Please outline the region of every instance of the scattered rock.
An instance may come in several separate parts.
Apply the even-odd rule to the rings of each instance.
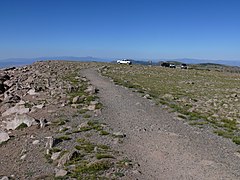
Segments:
[[[115,132],[114,131],[113,136],[120,138],[126,137],[126,134],[125,134],[121,132]]]
[[[92,105],[96,105],[100,103],[97,101],[91,101],[90,104]]]
[[[150,99],[152,97],[148,94],[147,94],[143,96],[143,98]]]
[[[79,98],[79,96],[77,96],[73,98],[72,103],[74,104],[78,102]]]
[[[6,176],[3,176],[0,180],[8,180],[10,179]]]
[[[73,152],[67,152],[59,159],[58,164],[57,166],[60,167],[64,167],[65,164],[69,161],[76,157],[80,156],[80,153],[76,151],[71,151]]]
[[[171,94],[166,94],[162,97],[166,99],[173,100],[174,98],[175,97]]]
[[[18,114],[25,114],[29,112],[31,110],[29,108],[25,108],[25,106],[23,105],[18,105],[17,103],[17,105],[9,109],[2,114],[2,117],[9,116],[9,115],[17,113]]]
[[[33,108],[42,109],[44,106],[44,104],[40,104],[40,105],[33,106]]]
[[[31,143],[34,145],[39,144],[40,141],[38,140],[36,140]]]
[[[66,175],[67,175],[68,172],[66,170],[62,169],[55,169],[55,177],[62,177]]]
[[[93,111],[96,109],[96,105],[94,104],[90,105],[87,107],[88,110]]]
[[[49,154],[50,148],[51,150],[54,144],[54,140],[52,136],[48,137],[44,137],[47,139],[46,146],[45,146],[47,150],[46,154]]]
[[[20,159],[23,160],[27,157],[27,154],[25,154],[21,156]]]
[[[62,152],[55,152],[57,153],[53,153],[51,157],[51,159],[55,161],[56,160],[58,159],[61,153]]]
[[[37,125],[37,123],[35,119],[25,114],[21,115],[18,115],[18,113],[12,121],[10,121],[6,122],[6,127],[4,127],[8,130],[15,130],[16,128],[22,124],[26,124],[28,128],[29,127],[33,125]]]
[[[0,144],[9,140],[10,138],[8,134],[9,133],[3,132],[5,131],[0,131]]]
[[[100,109],[96,109],[95,111],[94,109],[95,116],[100,116],[102,113]]]
[[[235,93],[230,95],[232,96],[230,97],[237,97],[239,96]]]
[[[88,86],[88,88],[83,92],[85,92],[91,95],[96,93],[96,88],[95,87],[91,85],[92,86]]]
[[[88,124],[88,122],[84,122],[79,125],[78,126],[79,129],[82,128],[90,126]]]
[[[29,95],[38,95],[40,93],[36,93],[35,90],[36,89],[32,89],[27,92]]]

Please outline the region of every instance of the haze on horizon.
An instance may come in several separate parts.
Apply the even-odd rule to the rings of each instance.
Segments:
[[[157,0],[88,0],[50,0],[33,1],[31,0],[1,0],[0,5],[0,59],[15,57],[23,57],[28,58],[32,57],[53,56],[84,56],[107,57],[151,58],[192,58],[213,59],[240,60],[240,20],[240,1],[236,0],[203,0],[199,1],[187,0],[171,0],[167,1]]]

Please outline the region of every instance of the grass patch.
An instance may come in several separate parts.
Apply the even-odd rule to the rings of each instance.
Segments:
[[[91,118],[91,115],[87,114],[83,115],[83,118]]]
[[[228,132],[224,130],[217,130],[213,132],[220,136],[227,138],[233,138],[234,134],[232,132]]]
[[[70,137],[66,135],[65,136],[61,136],[56,139],[58,139],[63,141],[65,140],[68,141],[66,140],[71,140],[71,137]]]
[[[208,122],[190,122],[189,125],[201,125],[199,126],[203,125],[208,124]]]
[[[25,103],[24,107],[25,105],[25,108],[32,108],[33,106],[33,105],[29,103]]]
[[[232,138],[232,140],[235,144],[240,145],[240,137],[238,136],[236,136]]]
[[[61,133],[67,131],[68,129],[69,128],[66,127],[62,128],[59,132]]]
[[[101,125],[98,121],[88,121],[88,123],[87,124],[93,129],[97,131],[102,131],[103,127]]]
[[[94,156],[98,159],[110,158],[114,158],[112,155],[108,154],[97,154]]]
[[[86,165],[81,165],[76,167],[75,172],[76,173],[91,174],[96,174],[100,173],[100,174],[104,171],[109,169],[112,165],[113,164],[108,161],[98,161],[100,162],[90,163]]]
[[[178,117],[182,119],[187,119],[187,117],[183,115],[179,114]]]
[[[53,163],[53,160],[51,158],[51,154],[45,154],[44,156],[48,163]]]
[[[15,129],[18,130],[24,129],[28,127],[27,124],[23,123],[22,123]]]
[[[93,128],[89,126],[83,126],[85,127],[81,127],[79,130],[80,132],[84,132],[92,130]]]
[[[83,136],[88,137],[90,137],[94,135],[91,133],[87,133]]]
[[[85,109],[82,109],[78,110],[79,115],[80,114],[83,114],[87,112],[89,110]]]
[[[96,96],[91,95],[86,97],[86,102],[89,103],[92,101],[96,100]]]
[[[95,109],[100,109],[104,106],[103,105],[102,103],[98,103],[97,105],[96,103]]]
[[[110,133],[104,130],[101,130],[99,134],[105,136],[105,135],[109,135]]]
[[[117,177],[124,177],[125,176],[124,173],[119,172],[115,172],[114,175]]]
[[[98,145],[98,148],[105,150],[111,149],[110,148],[110,147],[106,145]]]
[[[92,143],[87,141],[83,141],[85,142],[81,142],[80,145],[76,145],[75,148],[78,150],[82,150],[86,152],[87,153],[92,153],[93,152],[95,147],[97,146]]]
[[[239,129],[237,127],[238,124],[236,120],[229,120],[225,119],[220,121],[223,123],[223,127],[227,128],[228,129],[235,130]]]
[[[53,153],[60,152],[61,150],[61,149],[54,147],[55,148],[50,149],[50,154]]]
[[[59,120],[55,120],[54,119],[53,124],[55,124],[59,126],[65,125],[66,124],[66,120],[62,119],[57,119]]]
[[[132,161],[128,159],[125,159],[121,160],[116,163],[118,167],[122,168],[126,168],[127,167],[132,166]]]

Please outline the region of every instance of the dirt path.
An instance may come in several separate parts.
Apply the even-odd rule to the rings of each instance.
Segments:
[[[100,76],[97,72],[92,69],[83,70],[83,73],[99,90],[99,97],[104,105],[103,114],[104,120],[116,131],[120,131],[125,133],[126,137],[123,144],[115,145],[119,150],[125,152],[130,158],[139,163],[139,168],[141,173],[136,173],[136,178],[141,179],[191,179],[208,179],[212,180],[227,179],[240,179],[240,159],[237,153],[237,147],[228,140],[222,138],[188,125],[184,121],[178,120],[171,114],[162,109],[149,100],[145,99],[125,88],[115,85],[107,78]]]

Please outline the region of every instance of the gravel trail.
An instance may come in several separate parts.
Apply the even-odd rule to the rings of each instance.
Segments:
[[[209,132],[190,126],[182,120],[177,119],[173,113],[168,113],[167,111],[156,105],[150,100],[142,98],[139,94],[135,93],[128,89],[116,85],[107,78],[101,76],[95,69],[87,69],[82,72],[99,90],[99,96],[101,101],[104,105],[103,112],[103,117],[105,122],[116,131],[120,131],[126,134],[123,144],[116,145],[119,150],[125,153],[134,161],[139,162],[139,172],[133,177],[136,179],[155,179],[159,180],[174,179],[207,179],[211,180],[230,179],[240,179],[240,155],[237,153],[238,147],[229,140],[217,136]]]

